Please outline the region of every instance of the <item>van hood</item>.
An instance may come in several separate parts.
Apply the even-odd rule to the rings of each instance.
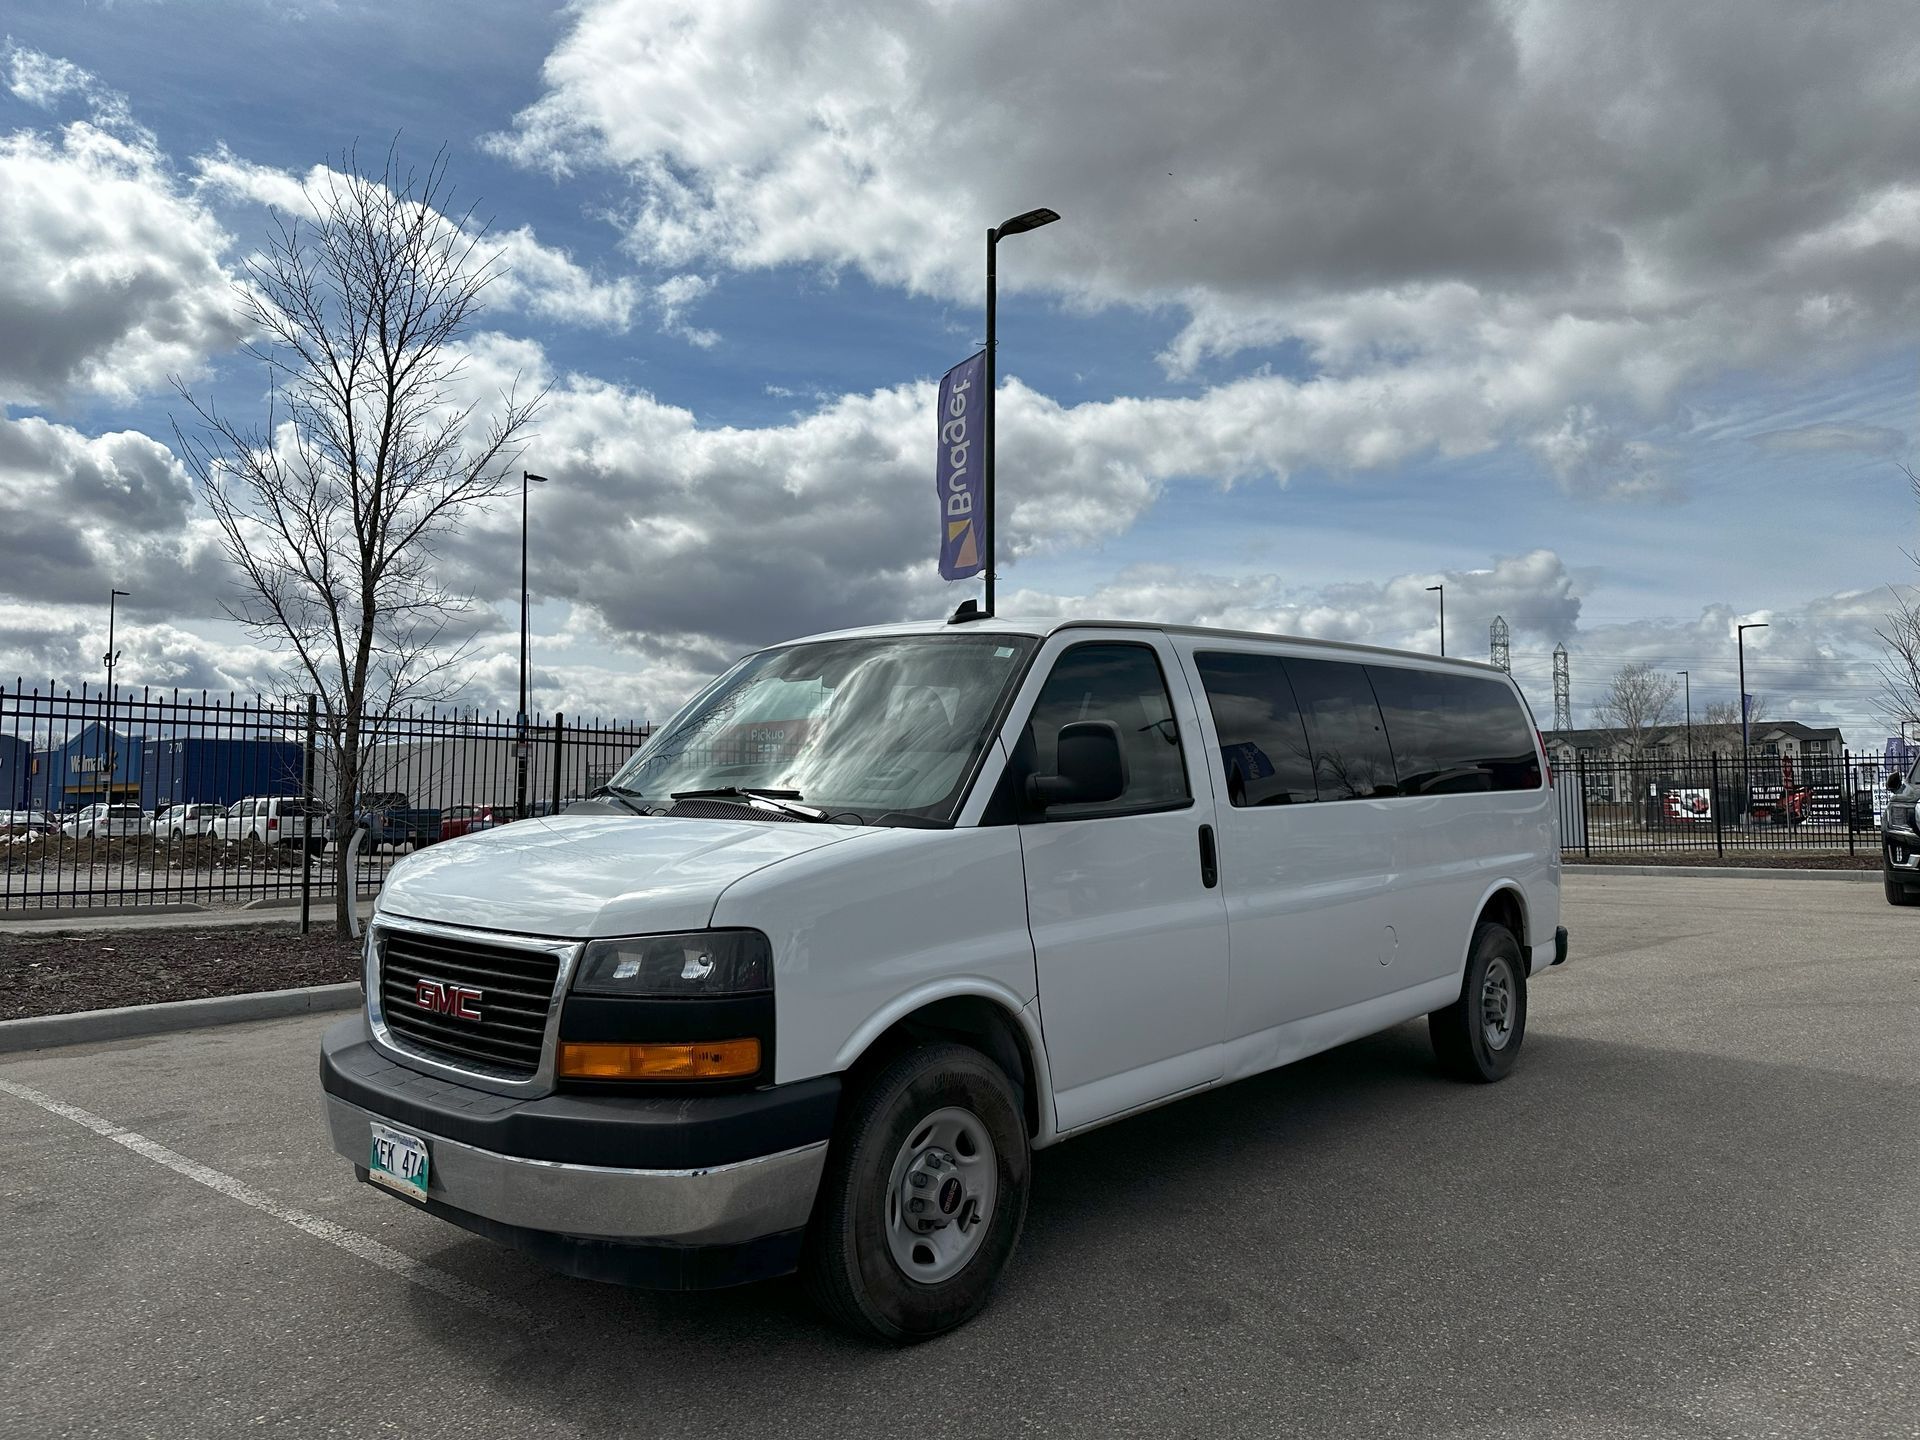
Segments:
[[[433,845],[405,859],[391,871],[377,906],[384,913],[454,925],[560,938],[586,938],[699,929],[708,926],[718,896],[737,879],[787,858],[839,843],[860,833],[856,828],[822,824],[628,816],[562,815],[519,822]]]

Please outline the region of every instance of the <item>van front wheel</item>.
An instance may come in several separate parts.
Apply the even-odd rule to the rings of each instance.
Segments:
[[[1485,1083],[1501,1080],[1513,1068],[1525,1036],[1526,1014],[1526,965],[1520,945],[1506,926],[1485,922],[1476,928],[1460,997],[1453,1004],[1429,1015],[1430,1037],[1443,1067],[1456,1078]]]
[[[995,1063],[967,1046],[938,1042],[911,1050],[887,1064],[853,1096],[834,1138],[808,1237],[803,1271],[809,1290],[830,1316],[854,1332],[899,1344],[925,1340],[960,1325],[983,1309],[1018,1242],[1029,1196],[1030,1151],[1019,1095]]]

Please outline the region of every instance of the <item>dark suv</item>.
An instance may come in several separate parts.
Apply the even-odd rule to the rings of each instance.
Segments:
[[[1920,905],[1920,826],[1916,826],[1916,805],[1920,800],[1920,786],[1914,782],[1920,777],[1920,763],[1906,775],[1896,771],[1888,775],[1889,793],[1882,826],[1884,890],[1887,902],[1894,905]]]

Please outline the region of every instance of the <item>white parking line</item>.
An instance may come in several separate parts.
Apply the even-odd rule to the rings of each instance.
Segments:
[[[62,1102],[29,1087],[0,1078],[0,1091],[78,1124],[154,1162],[417,1285],[500,1320],[522,1326],[544,1327],[550,1322],[517,1305],[428,1266],[376,1240],[288,1206],[230,1176],[189,1159],[156,1142],[83,1109]]]

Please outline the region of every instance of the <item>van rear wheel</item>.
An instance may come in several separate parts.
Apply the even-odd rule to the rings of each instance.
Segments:
[[[885,1065],[852,1098],[833,1139],[801,1266],[810,1294],[834,1320],[858,1334],[897,1343],[917,1343],[960,1325],[984,1308],[1019,1239],[1029,1196],[1030,1150],[1019,1095],[1004,1073],[983,1054],[961,1044],[937,1043],[913,1049]]]
[[[1487,921],[1476,928],[1460,997],[1452,1005],[1428,1015],[1431,1040],[1444,1069],[1458,1079],[1485,1083],[1501,1080],[1514,1067],[1526,1032],[1526,963],[1517,938],[1503,925]]]

